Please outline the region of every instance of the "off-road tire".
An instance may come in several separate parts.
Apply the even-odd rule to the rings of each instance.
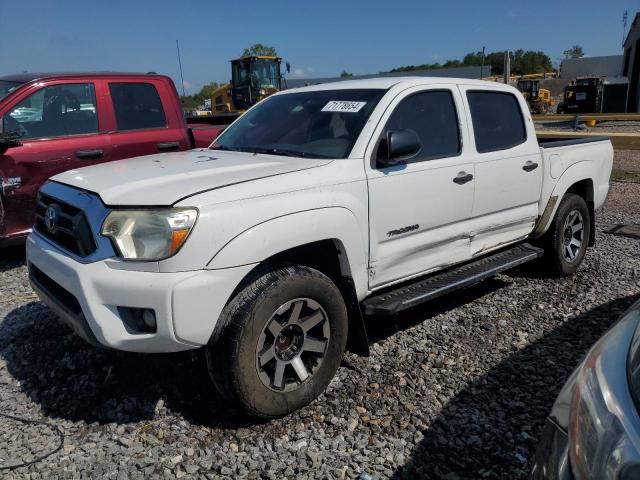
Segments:
[[[549,106],[547,102],[541,100],[537,108],[539,114],[547,114],[549,110]]]
[[[260,273],[230,300],[222,312],[206,350],[207,367],[211,380],[223,399],[236,408],[254,417],[269,418],[283,416],[310,403],[324,391],[334,376],[341,362],[345,348],[348,330],[348,317],[344,300],[337,286],[323,273],[305,266],[294,265],[275,267]],[[306,297],[318,303],[326,314],[330,332],[322,360],[315,372],[292,391],[276,391],[263,383],[258,372],[256,349],[268,323],[278,309],[292,300]]]
[[[565,194],[557,210],[552,223],[542,240],[542,245],[546,251],[543,258],[547,271],[553,276],[562,277],[571,275],[577,271],[585,256],[589,241],[591,224],[589,210],[585,201],[582,197],[574,194]],[[575,257],[572,261],[567,258],[567,221],[569,216],[574,214],[578,212],[582,220],[581,244],[579,248],[570,247],[574,253]]]

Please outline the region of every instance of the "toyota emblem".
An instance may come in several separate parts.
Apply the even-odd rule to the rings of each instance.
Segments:
[[[59,214],[59,206],[54,204],[47,207],[44,217],[44,222],[47,229],[52,235],[56,230],[56,226]]]

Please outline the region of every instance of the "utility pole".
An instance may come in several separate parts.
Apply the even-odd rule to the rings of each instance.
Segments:
[[[182,69],[180,52],[179,43],[177,39],[176,42],[177,52],[179,67],[181,80],[182,90],[183,97],[186,96],[184,84],[183,73]]]
[[[482,80],[484,75],[484,71],[485,55],[485,46],[483,46],[482,48],[482,52],[481,71],[481,77],[480,79]]]
[[[510,52],[506,50],[504,58],[504,67],[503,76],[504,82],[507,86],[510,82],[511,70],[510,56]]]

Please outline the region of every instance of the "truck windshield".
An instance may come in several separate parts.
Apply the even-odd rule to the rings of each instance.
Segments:
[[[226,130],[210,148],[221,150],[230,150],[278,155],[314,158],[347,158],[369,116],[386,91],[379,89],[340,89],[283,94],[270,97],[243,115]]]
[[[519,81],[517,85],[518,90],[521,92],[527,92],[531,89],[532,83],[531,81]]]
[[[251,74],[253,78],[254,87],[266,88],[268,87],[279,88],[279,83],[278,79],[279,75],[279,66],[277,61],[266,59],[257,59],[252,62],[251,69],[252,69]]]
[[[21,85],[21,83],[19,82],[0,80],[0,101],[10,93]]]

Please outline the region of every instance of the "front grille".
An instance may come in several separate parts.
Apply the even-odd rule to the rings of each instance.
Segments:
[[[35,227],[36,231],[68,251],[80,257],[85,257],[96,251],[97,247],[91,229],[84,212],[78,208],[56,199],[45,194],[40,193],[37,200]],[[57,213],[53,229],[48,228],[45,221],[45,216],[48,208],[53,207]]]

